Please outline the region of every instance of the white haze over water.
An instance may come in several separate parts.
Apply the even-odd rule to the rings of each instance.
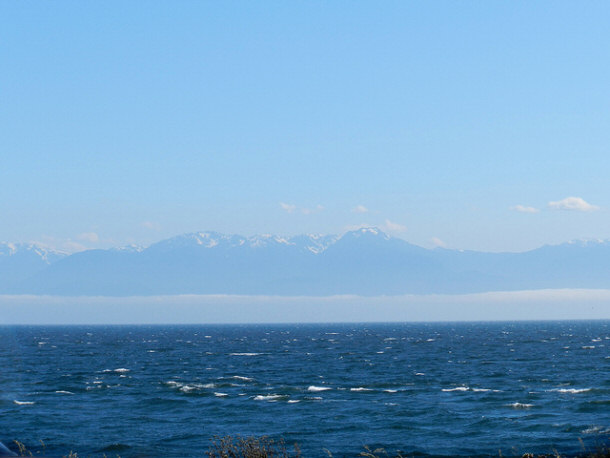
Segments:
[[[216,295],[187,295],[120,297],[74,297],[19,295],[0,295],[0,324],[185,324],[226,323],[295,323],[374,322],[462,321],[542,320],[610,319],[610,289],[550,289],[548,290],[497,292],[457,295],[410,295],[367,297],[351,295],[320,297],[307,297]]]

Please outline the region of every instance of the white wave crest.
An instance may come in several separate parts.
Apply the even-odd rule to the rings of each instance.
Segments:
[[[55,393],[62,394],[74,394],[74,393],[69,391],[63,390],[56,390]]]
[[[307,391],[314,392],[318,392],[330,390],[332,389],[330,387],[326,387],[314,386],[312,385],[307,388]]]
[[[369,391],[373,391],[372,389],[363,387],[358,387],[354,388],[350,388],[350,391],[356,392]]]
[[[19,405],[32,405],[36,403],[32,401],[23,401],[13,400],[14,404]]]
[[[194,391],[197,391],[205,389],[211,389],[217,386],[213,383],[202,384],[200,383],[184,383],[176,381],[171,380],[163,383],[167,386],[176,389],[185,393],[190,393]]]
[[[229,394],[217,392],[214,392],[214,395],[217,397],[227,397],[228,395]]]
[[[610,432],[610,428],[605,428],[601,426],[592,426],[582,431],[583,434],[609,434]]]
[[[469,389],[469,387],[465,386],[461,386],[459,387],[444,389],[442,389],[443,392],[447,392],[462,391],[468,391]]]
[[[284,396],[276,394],[271,394],[273,395],[258,395],[253,398],[256,401],[275,401],[284,397]]]
[[[523,403],[515,402],[510,404],[507,406],[517,409],[528,409],[534,406],[532,405],[534,404]]]
[[[247,381],[253,381],[253,378],[241,376],[232,376],[231,378],[238,380]]]
[[[591,391],[591,388],[584,388],[580,389],[572,388],[563,388],[559,389],[553,389],[548,391],[552,391],[562,393],[576,394]]]
[[[242,352],[240,353],[229,353],[229,356],[257,356],[262,354],[260,353],[254,353]]]

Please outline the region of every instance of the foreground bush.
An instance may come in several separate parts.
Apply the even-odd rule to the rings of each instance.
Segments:
[[[211,458],[303,458],[298,445],[294,443],[294,453],[289,452],[283,439],[276,441],[266,436],[259,437],[225,436],[216,436],[211,441],[211,445],[205,455]],[[599,446],[595,451],[586,450],[581,440],[583,452],[576,455],[564,455],[557,452],[550,454],[538,454],[524,453],[521,458],[610,458],[610,445]],[[391,454],[381,448],[373,450],[366,446],[363,451],[357,456],[371,458],[406,458],[413,455]],[[13,442],[17,449],[15,453],[19,456],[45,456],[46,445],[40,440],[43,447],[42,454],[40,450],[34,454],[22,443],[15,440]],[[71,451],[68,455],[62,455],[62,458],[78,458],[77,454]],[[333,457],[331,452],[324,449],[329,458]],[[498,456],[508,456],[499,451]],[[110,458],[104,454],[103,458]],[[119,454],[115,458],[121,458]],[[4,456],[1,451],[0,456]]]
[[[301,457],[300,451],[296,443],[294,446],[294,454],[289,453],[282,438],[277,442],[265,436],[257,438],[255,437],[226,436],[222,437],[216,437],[212,440],[212,444],[207,454],[211,458],[293,458]]]

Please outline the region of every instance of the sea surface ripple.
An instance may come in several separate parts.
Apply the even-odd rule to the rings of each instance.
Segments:
[[[202,456],[214,436],[230,435],[283,437],[288,445],[297,442],[305,457],[328,456],[325,448],[336,457],[358,455],[367,446],[395,452],[436,455],[518,455],[524,453],[580,452],[580,439],[589,447],[610,437],[610,321],[580,322],[273,325],[108,326],[0,326],[0,439],[8,445],[16,438],[36,454],[67,454],[71,449],[83,456]]]

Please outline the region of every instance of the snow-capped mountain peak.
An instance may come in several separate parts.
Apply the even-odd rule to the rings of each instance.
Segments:
[[[68,253],[48,248],[42,245],[35,243],[14,243],[0,242],[0,256],[5,256],[9,257],[16,256],[28,256],[26,255],[37,257],[47,264],[64,257],[68,255]]]

